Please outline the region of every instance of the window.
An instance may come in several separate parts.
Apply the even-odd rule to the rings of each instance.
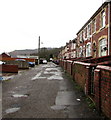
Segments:
[[[91,55],[91,43],[87,43],[86,48],[86,57],[92,56]]]
[[[80,44],[82,41],[82,31],[80,34]]]
[[[74,49],[76,49],[76,43],[72,43],[71,46],[72,51]]]
[[[92,33],[95,33],[96,31],[96,22],[95,18],[92,22]]]
[[[83,34],[83,38],[85,41],[86,37],[86,29],[84,29]]]
[[[102,11],[101,14],[101,28],[105,27],[105,11]]]
[[[75,58],[76,56],[76,51],[73,51],[71,54],[71,58]]]
[[[72,44],[74,45],[74,49],[76,49],[76,43]]]
[[[79,57],[82,57],[83,55],[83,48],[84,47],[80,46],[79,51]]]
[[[104,56],[106,56],[107,46],[106,45],[107,43],[105,38],[101,40],[100,39],[99,46],[99,57]]]
[[[90,37],[91,32],[90,23],[87,28],[87,37]]]

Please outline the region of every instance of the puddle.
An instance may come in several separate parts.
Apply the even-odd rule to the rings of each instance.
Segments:
[[[79,99],[75,99],[80,102],[82,100]]]
[[[56,105],[52,106],[51,105],[51,109],[56,110],[62,110],[66,109],[66,106]]]
[[[15,98],[27,97],[30,95],[24,94],[25,95],[19,94],[15,94],[11,96]]]
[[[3,76],[2,79],[4,81],[10,80],[14,78],[14,76]]]
[[[10,108],[5,111],[7,114],[16,112],[20,110],[20,107],[16,108]]]

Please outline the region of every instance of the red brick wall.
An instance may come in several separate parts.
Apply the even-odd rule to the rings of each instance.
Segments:
[[[98,102],[96,100],[96,96],[98,96],[100,97],[99,102],[101,111],[108,117],[111,118],[111,67],[103,66],[99,66],[96,68],[100,69],[99,80],[99,82],[96,81],[96,83],[95,90],[99,89],[99,96],[98,93],[98,91],[97,91],[94,93],[98,95],[96,95],[95,96],[95,102]]]
[[[100,14],[99,13],[96,17],[96,33],[92,35],[92,42],[96,42],[96,51],[97,52],[92,51],[92,56],[94,57],[95,56],[95,57],[99,57],[99,41],[100,37],[105,36],[109,37],[108,36],[108,26],[107,28],[108,22],[108,6],[106,6],[105,9],[106,17],[105,15],[106,21],[105,20],[106,27],[101,29],[101,11]],[[108,54],[108,49],[107,51],[107,56]],[[96,56],[95,55],[94,54],[96,53]],[[108,43],[108,38],[107,41]],[[107,46],[108,48],[108,45]]]
[[[85,63],[76,61],[72,62],[72,66],[71,67],[71,62],[67,61],[66,63],[66,61],[62,61],[61,63],[63,67],[69,74],[71,70],[72,72],[72,74],[73,78],[84,91],[86,95],[90,96],[94,100],[96,107],[99,111],[101,111],[109,118],[111,118],[111,69],[110,65],[109,67],[107,66],[99,65],[96,67],[96,64]],[[94,71],[93,82],[94,80],[94,92],[92,95],[91,90],[91,82],[92,76],[91,78],[92,68],[96,68]],[[67,62],[67,66],[66,64]]]
[[[18,66],[16,65],[3,65],[1,66],[0,64],[0,67],[3,69],[0,69],[1,70],[3,70],[0,72],[5,72],[14,73],[18,73]]]
[[[66,71],[71,75],[72,75],[72,63],[74,62],[70,61],[67,61],[67,67]]]
[[[35,62],[35,59],[31,58],[16,58],[4,57],[5,58],[0,58],[0,60],[5,61],[10,61],[18,59],[25,59],[27,61],[31,62]]]
[[[74,79],[81,87],[85,92],[86,82],[88,80],[89,76],[89,72],[87,68],[87,66],[91,65],[90,64],[78,62],[74,62],[73,67],[73,72],[74,76],[73,74]]]
[[[98,63],[106,61],[111,61],[111,56],[104,56],[102,57],[96,58],[92,58],[84,60],[82,60],[82,62],[91,63]]]
[[[65,59],[64,62],[63,66],[66,71],[67,69],[67,61]]]

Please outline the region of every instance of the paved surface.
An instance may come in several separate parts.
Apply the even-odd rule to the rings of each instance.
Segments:
[[[2,105],[2,110],[3,118],[90,118],[95,118],[99,117],[96,112],[89,108],[86,102],[84,94],[76,89],[75,89],[73,84],[71,80],[66,77],[64,73],[60,67],[52,63],[47,63],[49,64],[40,65],[35,67],[28,70],[20,71],[18,74],[8,78],[9,80],[3,82],[2,85],[3,96],[2,99],[3,100]]]

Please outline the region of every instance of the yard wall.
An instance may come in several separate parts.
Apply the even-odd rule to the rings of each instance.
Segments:
[[[17,65],[19,69],[29,69],[29,65],[27,61],[5,61],[7,65]]]
[[[36,59],[30,58],[16,58],[4,57],[0,57],[0,60],[5,61],[12,61],[13,59],[13,61],[17,59],[23,59],[30,62],[35,62]]]
[[[5,72],[14,73],[18,73],[18,66],[16,65],[0,65],[0,69],[1,67],[0,72]]]
[[[90,97],[92,99],[96,106],[97,110],[103,113],[109,118],[111,118],[111,67],[107,65],[108,66],[99,65],[90,63],[86,63],[75,61],[68,61],[64,60],[60,62],[60,64],[69,74],[73,76],[73,80],[82,88],[86,95]],[[100,58],[100,62],[102,62],[101,60]]]
[[[73,61],[67,60],[67,64],[66,62],[67,66],[66,70],[71,76],[72,74],[72,67]]]
[[[108,118],[111,118],[111,67],[105,66],[101,66],[99,65],[95,71],[95,81],[94,79],[95,83],[95,100],[94,98],[97,108],[97,109],[101,110]]]

